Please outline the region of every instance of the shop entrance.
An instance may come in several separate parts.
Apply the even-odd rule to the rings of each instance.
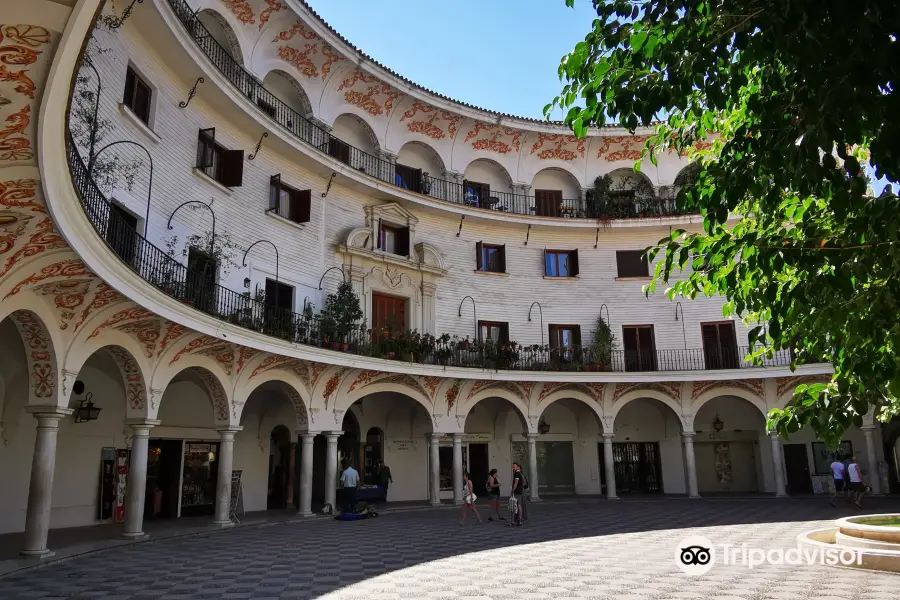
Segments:
[[[283,509],[287,507],[287,492],[289,480],[289,471],[291,443],[291,434],[287,427],[279,425],[272,430],[270,437],[267,509]]]
[[[537,441],[536,446],[536,453],[539,484],[539,494],[573,494],[575,489],[574,482],[574,459],[572,442],[564,441]],[[513,442],[513,461],[518,462],[527,474],[528,466],[527,444],[523,442]]]
[[[379,461],[383,460],[384,453],[383,448],[383,442],[384,436],[383,432],[380,428],[374,427],[368,430],[366,437],[366,442],[363,449],[363,483],[367,485],[379,485],[377,471]]]
[[[144,509],[144,519],[163,518],[174,518],[178,516],[179,486],[183,441],[179,440],[150,439],[149,443],[146,494]]]
[[[487,482],[489,470],[488,443],[470,443],[468,446],[469,462],[469,472],[477,496],[486,493],[485,486]]]
[[[662,484],[658,443],[653,442],[645,443],[629,443],[612,443],[615,478],[616,493],[659,493],[663,491]],[[598,445],[601,486],[605,490],[606,482],[606,477],[604,453],[604,445],[601,441]]]
[[[809,468],[808,456],[806,444],[784,444],[783,449],[786,477],[786,482],[789,494],[811,494],[813,491]]]
[[[218,443],[212,442],[184,442],[181,500],[181,516],[214,515],[214,508],[217,479],[217,471]]]

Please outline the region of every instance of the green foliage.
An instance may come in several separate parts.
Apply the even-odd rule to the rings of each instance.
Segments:
[[[591,347],[593,358],[597,365],[609,367],[612,361],[612,354],[617,348],[616,336],[611,329],[602,316],[598,316],[595,326]]]
[[[353,290],[352,284],[348,282],[342,282],[335,293],[329,294],[326,298],[321,320],[321,327],[324,334],[336,336],[339,340],[346,341],[351,331],[355,329],[362,318],[363,314],[358,297]]]
[[[860,422],[870,408],[883,420],[899,411],[900,377],[897,360],[900,239],[897,198],[891,192],[876,198],[867,195],[866,161],[877,175],[897,182],[900,172],[900,122],[893,90],[900,66],[896,36],[900,18],[896,3],[884,1],[849,2],[729,0],[593,0],[597,15],[587,36],[561,62],[559,74],[565,84],[560,95],[544,109],[547,115],[558,105],[566,112],[565,120],[577,135],[613,120],[630,131],[665,117],[645,146],[645,157],[675,151],[699,163],[695,180],[679,189],[678,203],[700,209],[703,219],[702,232],[675,231],[649,252],[660,257],[649,292],[671,279],[668,296],[725,295],[725,312],[739,314],[750,326],[755,358],[797,345],[796,363],[830,360],[835,370],[831,383],[799,387],[787,409],[773,411],[768,425],[785,434],[810,425],[821,439],[836,445],[845,429]],[[681,270],[688,272],[687,278],[674,281]]]

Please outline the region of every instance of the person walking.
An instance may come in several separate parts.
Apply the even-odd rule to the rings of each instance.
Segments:
[[[478,525],[482,524],[481,518],[474,504],[477,497],[474,493],[473,486],[469,476],[468,472],[463,472],[463,501],[461,519],[460,524],[465,524],[466,519],[469,511],[473,512],[478,520]]]
[[[343,514],[351,514],[355,513],[356,500],[359,477],[358,473],[347,460],[344,464],[344,470],[341,475],[342,488]]]
[[[486,484],[486,490],[488,494],[489,502],[489,509],[493,509],[499,521],[505,521],[500,512],[500,505],[501,487],[497,477],[497,469],[491,469],[489,473],[489,477]],[[493,517],[489,516],[487,521],[494,521]]]
[[[849,482],[849,493],[854,503],[857,507],[862,508],[860,502],[865,492],[862,474],[862,472],[854,455],[847,467],[847,471]]]
[[[521,526],[523,521],[525,478],[521,471],[521,467],[517,462],[513,462],[513,479],[509,507],[511,515],[511,521],[507,526]]]
[[[836,455],[830,466],[833,474],[834,490],[831,497],[830,503],[832,507],[834,507],[836,498],[839,493],[847,493],[844,464],[838,460]]]
[[[382,494],[383,502],[387,502],[387,497],[389,485],[393,483],[391,469],[385,465],[383,460],[378,460],[378,468],[376,474],[376,480],[377,484],[382,490]]]

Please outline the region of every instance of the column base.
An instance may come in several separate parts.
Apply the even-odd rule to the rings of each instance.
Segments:
[[[440,501],[434,502],[436,501],[431,501],[430,504],[433,507],[438,507],[442,506],[442,502]]]
[[[19,555],[26,558],[41,559],[46,559],[55,556],[55,552],[48,549],[41,550],[20,550]]]
[[[211,525],[211,527],[216,528],[225,528],[232,527],[236,524],[232,521],[228,520],[226,521],[214,521]]]
[[[133,533],[127,532],[123,532],[119,535],[124,539],[133,540],[135,541],[144,539],[149,538],[149,535],[143,532]]]
[[[702,497],[698,494],[699,495],[690,496],[689,494],[688,499],[696,500],[697,499],[702,499]]]
[[[530,502],[540,502],[543,500],[539,497],[529,497],[527,501]]]
[[[775,497],[776,498],[790,498],[790,495],[786,493],[782,494],[777,494],[776,492]]]
[[[463,504],[463,500],[461,499],[454,499],[453,503],[455,504],[453,505],[458,505],[458,506]]]
[[[617,496],[606,496],[606,499],[609,500],[618,500],[621,499]]]
[[[304,518],[315,516],[315,515],[316,514],[311,511],[306,511],[308,512],[298,512],[297,515]]]

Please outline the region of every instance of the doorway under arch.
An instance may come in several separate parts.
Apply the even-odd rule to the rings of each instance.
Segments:
[[[291,442],[291,432],[285,425],[277,425],[272,430],[270,434],[268,478],[267,509],[286,509],[288,496]]]
[[[382,429],[378,427],[372,427],[367,431],[365,443],[362,450],[363,452],[362,462],[363,472],[363,482],[367,485],[378,485],[378,463],[384,459],[384,434]]]

